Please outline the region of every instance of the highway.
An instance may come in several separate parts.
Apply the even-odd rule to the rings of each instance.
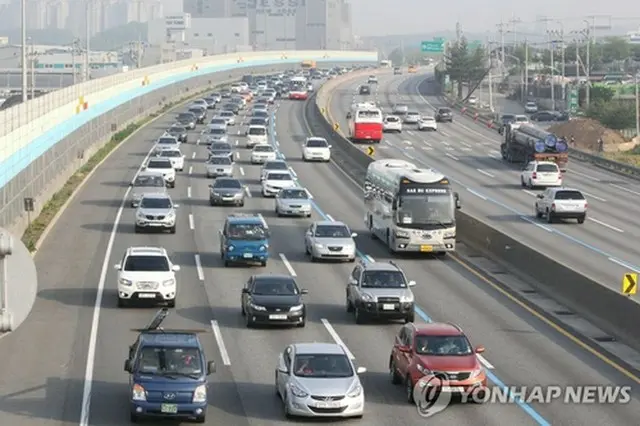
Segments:
[[[344,221],[356,232],[364,234],[361,191],[332,164],[305,164],[300,161],[300,142],[309,135],[302,114],[303,102],[283,101],[275,108],[271,140],[288,162],[299,180],[313,194],[316,211],[311,219],[275,218],[273,200],[262,199],[259,190],[259,168],[249,164],[240,125],[231,141],[238,144],[237,174],[249,187],[252,196],[241,211],[263,214],[272,230],[268,267],[222,267],[217,233],[226,216],[237,209],[208,206],[208,180],[204,176],[205,146],[195,144],[197,132],[190,134],[190,143],[182,147],[188,161],[170,194],[180,204],[176,234],[133,234],[133,211],[122,202],[129,184],[156,139],[173,120],[165,115],[134,136],[106,161],[83,187],[45,241],[35,260],[40,271],[46,271],[32,314],[16,332],[1,340],[0,423],[19,426],[79,425],[118,426],[128,423],[128,378],[122,367],[129,346],[137,336],[129,329],[146,325],[156,310],[142,308],[116,309],[116,275],[113,267],[131,245],[165,246],[174,262],[183,267],[178,276],[179,294],[176,308],[165,323],[170,328],[201,328],[209,330],[201,336],[207,355],[218,363],[218,371],[211,379],[207,424],[254,425],[278,425],[286,423],[272,384],[277,357],[287,343],[307,341],[336,341],[345,345],[354,356],[356,363],[369,369],[362,377],[367,403],[364,420],[349,423],[386,426],[426,423],[405,400],[402,388],[391,385],[387,369],[389,353],[399,324],[356,325],[344,306],[345,285],[353,264],[313,264],[304,256],[303,233],[313,220],[330,219]],[[628,384],[620,375],[493,292],[486,283],[452,260],[399,260],[409,279],[418,281],[415,291],[420,321],[454,321],[464,328],[474,344],[488,348],[482,361],[494,383],[511,385]],[[595,424],[627,425],[637,423],[640,407],[636,399],[624,406],[514,404],[454,405],[428,421],[432,425],[561,424]],[[308,289],[308,325],[302,329],[245,329],[239,309],[240,289],[252,273],[293,273],[301,286]],[[357,241],[359,249],[368,260],[386,261],[386,250],[363,234]],[[221,330],[217,339],[212,330]]]
[[[500,137],[496,132],[475,123],[469,118],[457,114],[453,123],[440,123],[438,132],[418,132],[414,126],[406,126],[401,134],[388,134],[377,148],[376,158],[404,158],[422,165],[436,168],[449,176],[460,192],[464,210],[487,221],[498,229],[527,243],[557,260],[615,290],[620,291],[623,273],[640,270],[640,249],[636,243],[640,230],[640,223],[627,218],[640,216],[640,205],[636,202],[640,192],[639,182],[571,160],[565,178],[565,186],[580,188],[589,202],[588,219],[582,226],[572,222],[548,224],[536,219],[534,213],[535,196],[542,191],[522,188],[520,184],[520,168],[516,165],[509,165],[501,159],[499,149]],[[427,75],[409,76],[392,76],[384,73],[370,98],[379,101],[384,111],[390,113],[393,103],[405,103],[414,109],[426,114],[433,114],[434,108],[446,105],[436,96],[435,90],[426,79]],[[365,97],[357,95],[356,88],[363,81],[351,81],[338,89],[330,101],[331,115],[346,129],[346,112],[353,101],[364,101]]]

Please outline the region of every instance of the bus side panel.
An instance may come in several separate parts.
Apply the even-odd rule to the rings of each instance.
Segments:
[[[353,137],[358,140],[370,140],[379,142],[382,138],[383,131],[383,127],[382,123],[355,123],[354,133]]]

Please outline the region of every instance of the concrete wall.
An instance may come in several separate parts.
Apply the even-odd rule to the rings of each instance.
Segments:
[[[265,72],[292,67],[306,59],[332,63],[348,63],[377,62],[377,52],[292,51],[288,52],[254,52],[214,56],[160,65],[94,80],[54,92],[1,112],[0,119],[0,224],[18,235],[26,228],[26,214],[24,210],[24,197],[36,198],[36,214],[49,197],[61,187],[71,174],[76,170],[117,131],[134,121],[159,109],[166,103],[183,97],[197,88],[209,86],[250,72]]]

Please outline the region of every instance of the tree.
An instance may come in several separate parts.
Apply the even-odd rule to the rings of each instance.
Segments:
[[[487,59],[486,55],[482,49],[476,49],[474,52],[469,50],[467,40],[463,37],[460,42],[452,45],[445,56],[445,62],[448,74],[451,80],[456,82],[457,88],[457,97],[462,99],[463,89],[463,84],[475,84],[483,78],[487,70]]]
[[[622,130],[634,127],[635,123],[635,109],[630,107],[628,103],[615,100],[607,102],[599,100],[596,102],[592,103],[586,112],[586,115],[597,120],[603,125],[614,130]]]
[[[605,63],[609,63],[615,61],[621,61],[627,59],[631,54],[631,46],[627,40],[621,37],[607,37],[604,42],[598,46],[602,53],[602,61]]]

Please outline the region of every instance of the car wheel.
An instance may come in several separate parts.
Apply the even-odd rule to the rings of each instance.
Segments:
[[[405,319],[405,323],[411,323],[415,322],[415,314],[416,313],[412,312],[406,316]]]
[[[538,209],[536,205],[535,210],[535,217],[538,219],[542,218],[543,215],[542,214]]]
[[[175,308],[176,304],[176,302],[175,298],[171,300],[170,299],[167,303],[167,306],[170,308]]]
[[[395,363],[392,358],[393,357],[390,357],[389,366],[389,371],[390,379],[392,384],[397,385],[402,383],[402,379],[400,375],[398,374],[397,369]]]
[[[173,182],[169,184],[170,189],[171,188],[175,188],[175,182]]]
[[[239,205],[240,207],[244,207],[245,203],[244,200],[240,202]]]
[[[136,233],[140,233],[142,230],[140,229],[142,228],[136,225],[134,228],[134,232]]]
[[[139,423],[140,419],[138,415],[133,413],[130,413],[130,423]]]
[[[551,224],[554,220],[554,216],[552,212],[548,210],[547,211],[546,215],[547,219],[547,222]]]
[[[522,187],[526,187],[526,185],[525,181],[523,177],[521,177],[521,185]]]
[[[224,262],[224,266],[227,267],[231,266],[230,265],[230,261],[226,260]]]
[[[579,224],[583,224],[586,218],[586,216],[584,216],[577,218],[578,225]]]
[[[266,267],[267,265],[267,261],[265,260],[266,261],[261,261],[261,265],[262,267]]]
[[[118,300],[117,304],[118,308],[123,308],[127,307],[128,304],[126,299],[118,298]]]
[[[356,306],[354,309],[355,317],[356,324],[363,324],[367,321],[365,321],[365,316],[361,309],[360,308]]]
[[[252,320],[250,315],[246,315],[245,318],[245,324],[246,328],[253,328],[254,324],[253,320]]]
[[[175,234],[176,232],[176,226],[174,226],[170,228],[170,232],[171,234]]]
[[[405,380],[405,389],[407,401],[408,403],[413,404],[415,403],[413,389],[414,391],[414,386],[412,382],[411,378],[408,374]]]
[[[243,317],[246,316],[246,311],[244,305],[245,304],[241,304],[241,314]]]
[[[296,325],[299,328],[304,328],[306,324],[306,317],[303,317],[302,321]]]

